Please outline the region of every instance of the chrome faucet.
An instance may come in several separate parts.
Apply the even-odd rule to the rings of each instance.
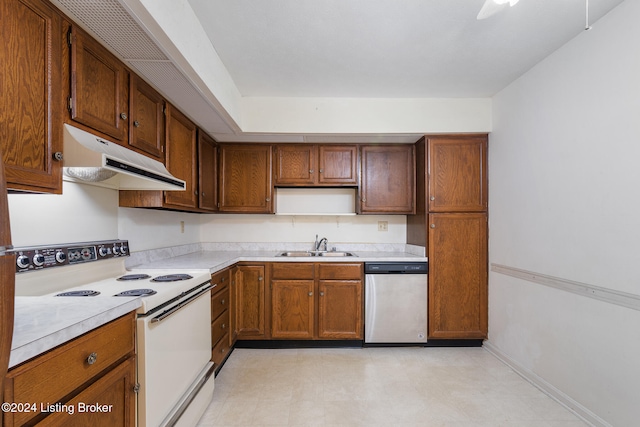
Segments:
[[[328,241],[326,237],[321,238],[318,242],[318,235],[316,235],[315,246],[315,251],[320,251],[320,247],[324,244],[324,251],[328,251],[327,246],[328,248]]]

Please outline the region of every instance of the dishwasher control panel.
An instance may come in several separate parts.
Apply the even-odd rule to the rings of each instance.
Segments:
[[[365,263],[365,274],[428,274],[428,262],[376,262],[374,263]]]

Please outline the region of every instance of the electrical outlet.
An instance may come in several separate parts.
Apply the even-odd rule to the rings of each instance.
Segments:
[[[388,231],[388,221],[378,221],[378,231]]]
[[[180,232],[183,234],[185,230],[185,225],[184,221],[180,221]]]

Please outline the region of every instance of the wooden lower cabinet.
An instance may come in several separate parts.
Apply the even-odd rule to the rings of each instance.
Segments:
[[[275,339],[363,339],[362,263],[272,263],[270,288],[271,292],[271,337]]]
[[[134,391],[135,377],[135,313],[130,313],[39,356],[11,369],[7,375],[4,385],[4,401],[8,402],[36,404],[34,411],[2,412],[2,426],[33,425],[39,423],[47,425],[135,426],[135,395]],[[48,404],[54,405],[58,404],[73,407],[74,413],[60,413],[59,410],[46,412]],[[105,408],[84,408],[87,412],[81,412],[81,403],[92,404],[97,402],[108,406]],[[106,409],[107,412],[94,412],[99,409]]]
[[[211,326],[212,360],[216,366],[217,373],[229,354],[233,343],[229,338],[232,330],[231,323],[231,308],[233,304],[231,297],[231,269],[225,269],[212,275],[211,282],[213,286],[211,300]]]
[[[439,213],[428,215],[429,229],[428,235],[429,247],[429,275],[428,279],[429,293],[429,338],[440,339],[483,339],[487,337],[487,307],[488,303],[487,286],[487,213]]]
[[[233,279],[235,307],[235,314],[234,331],[237,331],[237,339],[252,338],[264,338],[266,335],[265,285],[266,267],[263,263],[258,265],[238,265],[234,270]]]

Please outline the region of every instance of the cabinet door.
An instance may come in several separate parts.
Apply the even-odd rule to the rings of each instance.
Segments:
[[[199,185],[199,208],[209,211],[216,211],[218,202],[217,191],[217,147],[215,141],[203,132],[199,130],[198,135],[198,163]]]
[[[10,189],[62,193],[62,162],[54,160],[54,153],[62,151],[62,81],[61,72],[62,18],[47,2],[38,0],[13,0],[1,2],[0,8],[2,41],[0,48],[0,139],[7,183]]]
[[[73,26],[71,35],[71,119],[121,141],[126,140],[128,127],[128,72],[122,63],[106,49],[76,26]]]
[[[367,213],[410,214],[415,213],[415,158],[413,145],[381,145],[377,146],[362,146],[361,155],[360,213],[367,214]]]
[[[363,335],[363,317],[362,280],[320,280],[318,290],[318,334],[319,338],[344,339],[362,339]]]
[[[238,266],[235,274],[236,280],[236,296],[235,300],[236,314],[236,320],[235,327],[238,332],[238,338],[251,337],[261,337],[265,335],[265,265],[251,265],[249,266]]]
[[[273,213],[272,197],[273,189],[271,177],[272,159],[272,151],[270,145],[220,145],[219,198],[220,202],[219,211],[224,212],[251,213]]]
[[[319,145],[318,150],[319,156],[318,183],[326,185],[348,185],[357,186],[357,146],[353,145],[348,146],[334,145]]]
[[[164,114],[164,98],[150,86],[141,79],[133,74],[131,74],[130,82],[130,102],[129,145],[134,148],[163,163],[164,163],[164,145],[165,141]]]
[[[486,211],[487,207],[487,137],[443,137],[428,139],[428,204],[430,212],[457,212]]]
[[[314,145],[278,145],[275,150],[276,155],[275,180],[275,185],[312,185],[316,183],[317,169],[317,159],[316,161],[317,147]]]
[[[176,177],[186,181],[186,191],[164,191],[165,204],[183,207],[194,208],[197,206],[197,167],[196,151],[197,137],[197,126],[178,110],[167,103],[166,130],[166,166],[169,172]]]
[[[487,216],[483,213],[468,213],[464,214],[452,213],[450,214],[429,214],[429,275],[428,279],[429,291],[429,338],[479,339],[487,337]]]
[[[131,357],[107,373],[67,403],[66,406],[74,408],[74,412],[64,411],[54,413],[43,420],[38,426],[49,426],[82,427],[86,426],[107,427],[117,426],[132,427],[136,426],[135,411],[135,396],[134,392],[135,376],[135,358]],[[53,406],[56,402],[50,402]]]
[[[272,298],[271,303],[272,324],[271,335],[272,338],[312,339],[314,334],[314,280],[272,280],[271,285]]]

